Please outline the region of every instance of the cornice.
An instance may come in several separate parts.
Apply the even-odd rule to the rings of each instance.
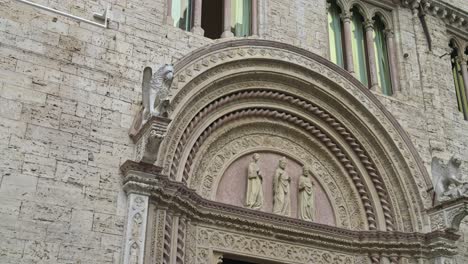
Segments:
[[[437,0],[402,0],[402,6],[411,8],[415,12],[423,12],[426,14],[430,14],[443,20],[447,25],[449,30],[453,32],[458,33],[466,38],[468,31],[468,13],[450,4]]]
[[[128,161],[121,168],[124,174],[123,187],[125,191],[148,194],[156,207],[184,217],[189,221],[197,225],[214,226],[270,237],[276,239],[332,250],[349,253],[370,254],[408,256],[434,257],[439,256],[455,255],[457,249],[454,243],[460,236],[448,231],[437,230],[429,233],[410,233],[391,231],[354,231],[301,220],[249,209],[234,206],[204,199],[193,190],[182,183],[170,180],[167,176],[156,174],[147,174],[149,165]]]

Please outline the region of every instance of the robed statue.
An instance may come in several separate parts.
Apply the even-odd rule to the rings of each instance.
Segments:
[[[247,175],[248,176],[247,183],[246,203],[246,207],[253,209],[260,209],[263,205],[263,189],[262,184],[263,180],[260,169],[258,165],[258,161],[260,157],[258,153],[253,153],[252,160],[249,165]]]
[[[299,190],[299,194],[298,215],[300,219],[308,221],[314,221],[315,217],[315,204],[314,189],[314,185],[312,181],[311,170],[309,166],[303,166],[303,174],[300,176],[298,188]]]
[[[273,213],[288,216],[290,215],[290,187],[291,179],[285,169],[286,169],[287,162],[285,157],[282,157],[279,161],[279,165],[275,172],[273,180],[273,192],[274,197],[273,206]]]

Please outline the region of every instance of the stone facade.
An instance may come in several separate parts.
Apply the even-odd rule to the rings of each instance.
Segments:
[[[306,143],[283,152],[313,164],[323,160],[318,176],[336,214],[336,226],[349,230],[413,231],[425,234],[440,229],[430,227],[440,215],[432,209],[431,162],[435,156],[447,164],[454,155],[461,159],[461,175],[468,175],[468,122],[458,110],[447,45],[452,36],[468,42],[468,7],[463,0],[430,1],[434,5],[458,10],[455,22],[429,11],[425,17],[428,30],[426,34],[418,14],[418,1],[366,1],[392,10],[401,90],[392,96],[362,91],[344,70],[335,69],[324,61],[329,57],[326,7],[326,0],[258,1],[258,36],[250,37],[235,50],[227,48],[238,39],[211,40],[166,24],[166,0],[63,1],[34,1],[92,21],[93,12],[101,12],[110,6],[110,21],[107,29],[101,28],[28,6],[15,0],[0,0],[0,235],[0,263],[129,263],[132,255],[149,263],[207,263],[218,252],[239,253],[261,258],[271,254],[257,249],[227,249],[224,242],[211,246],[212,236],[234,239],[236,245],[246,242],[289,249],[295,260],[279,254],[275,260],[294,263],[306,263],[306,254],[311,260],[332,263],[325,247],[318,246],[314,237],[296,249],[289,247],[294,233],[282,230],[283,237],[271,238],[267,227],[258,227],[255,240],[225,226],[214,232],[216,223],[200,221],[207,208],[194,203],[190,216],[158,207],[157,200],[145,202],[144,221],[129,219],[139,207],[132,206],[140,195],[155,195],[158,184],[140,179],[141,174],[165,176],[164,181],[181,181],[198,193],[197,199],[190,196],[187,201],[200,199],[215,200],[220,174],[217,169],[226,168],[255,144],[241,142],[244,136],[258,135],[256,151],[266,148],[276,154],[289,145],[285,134]],[[128,136],[141,109],[142,70],[149,65],[154,70],[165,63],[174,63],[176,75],[171,90],[171,115],[150,129],[134,129],[142,135]],[[290,124],[299,119],[334,139],[340,138],[339,132],[327,127],[326,117],[307,108],[315,100],[331,104],[318,104],[361,142],[369,157],[386,157],[372,161],[371,170],[356,164],[362,180],[336,176],[353,174],[343,163],[335,162],[333,151],[322,146],[321,135],[306,133]],[[189,136],[203,133],[203,126],[194,122],[192,131],[184,130],[195,116],[222,96],[226,100],[235,95],[249,108],[261,101],[265,109],[246,113],[236,108],[240,121],[230,130],[229,124],[205,137],[193,138]],[[395,261],[393,253],[400,254],[399,263],[416,263],[411,254],[396,246],[386,251],[369,249],[370,256],[353,256],[352,250],[335,241],[337,263],[366,263],[378,261]],[[146,144],[152,130],[165,136],[155,166],[120,171],[127,160],[138,160],[138,149]],[[208,87],[203,81],[218,80],[235,72],[251,72],[258,69],[281,70],[299,78],[295,86],[277,76],[265,75],[240,81],[234,78]],[[336,97],[349,102],[357,121],[369,120],[377,124],[370,127],[371,134],[382,136],[381,141],[366,138],[367,132],[353,126],[353,120],[347,120],[336,109],[342,107]],[[467,220],[461,222],[456,263],[467,263]],[[329,97],[307,93],[298,87],[314,87],[346,87]],[[269,121],[268,102],[297,116],[280,115],[275,122]],[[202,143],[196,148],[177,150],[184,132],[188,135],[186,144]],[[351,147],[344,146],[341,151],[358,163],[362,161]],[[144,239],[132,229],[146,224],[148,236]],[[126,240],[134,234],[138,235],[138,251]],[[227,111],[212,107],[211,117],[222,117]],[[379,190],[374,192],[358,187],[370,182]],[[242,91],[258,88],[258,94],[243,97]],[[225,153],[220,147],[231,139],[237,138]],[[216,55],[190,53],[202,47]],[[161,237],[179,238],[185,234],[185,240],[168,242]],[[451,256],[453,248],[448,242],[447,251],[439,254]],[[368,207],[363,191],[368,191],[371,201]],[[216,156],[227,157],[230,161],[217,162]],[[279,122],[283,130],[270,129]],[[278,140],[272,142],[263,138],[277,136]],[[264,125],[251,128],[253,120]],[[309,72],[297,66],[302,64],[310,68]],[[375,178],[370,172],[374,170],[381,172]],[[398,198],[400,193],[405,193],[405,202]],[[447,216],[450,207],[440,208]],[[206,174],[206,168],[212,169],[213,175]],[[140,188],[141,181],[151,187]],[[186,163],[192,170],[184,173]],[[419,244],[421,240],[404,238]],[[454,240],[452,235],[440,239]],[[210,120],[209,114],[199,120]],[[128,177],[123,187],[122,176]],[[272,223],[285,223],[275,218]],[[389,143],[383,147],[372,144]]]

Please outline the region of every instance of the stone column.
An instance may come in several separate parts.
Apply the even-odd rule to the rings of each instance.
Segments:
[[[378,79],[376,67],[376,61],[374,47],[374,33],[373,20],[368,20],[364,23],[365,29],[366,41],[368,57],[368,63],[370,76],[369,80],[371,90],[382,92],[381,89],[378,84]]]
[[[235,37],[234,36],[234,35],[231,31],[231,24],[230,26],[231,20],[231,1],[229,0],[224,0],[223,5],[224,14],[223,23],[223,32],[221,36],[221,38]]]
[[[126,228],[124,240],[124,251],[123,264],[143,264],[146,232],[147,225],[148,209],[148,196],[134,193],[130,193],[128,196],[128,211]]]
[[[167,8],[166,23],[169,25],[173,25],[174,23],[174,21],[172,17],[172,0],[167,0],[166,5],[167,3]]]
[[[351,22],[352,13],[348,12],[341,15],[341,18],[343,22],[344,48],[345,60],[346,68],[351,74],[355,75],[354,66],[352,47],[352,41]]]
[[[396,53],[395,48],[395,43],[394,34],[392,30],[386,30],[385,32],[387,48],[388,52],[388,57],[390,69],[390,74],[392,89],[393,92],[398,92],[400,89],[399,85],[398,68]]]
[[[258,34],[258,0],[252,0],[252,6],[251,23],[252,35],[257,36]]]
[[[460,65],[463,79],[464,83],[465,96],[467,97],[466,99],[468,100],[468,69],[467,64],[468,60],[468,56],[461,55],[460,57],[459,55],[458,61]],[[464,87],[459,87],[462,88]]]
[[[195,34],[203,36],[204,35],[204,31],[201,26],[202,16],[202,0],[194,0],[194,13],[193,11],[194,17],[194,22],[191,32],[195,33]]]

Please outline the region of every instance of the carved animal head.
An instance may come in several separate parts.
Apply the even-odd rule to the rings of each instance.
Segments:
[[[162,71],[160,76],[162,76],[165,81],[171,81],[173,79],[174,73],[173,65],[171,64],[165,64],[160,70]]]

